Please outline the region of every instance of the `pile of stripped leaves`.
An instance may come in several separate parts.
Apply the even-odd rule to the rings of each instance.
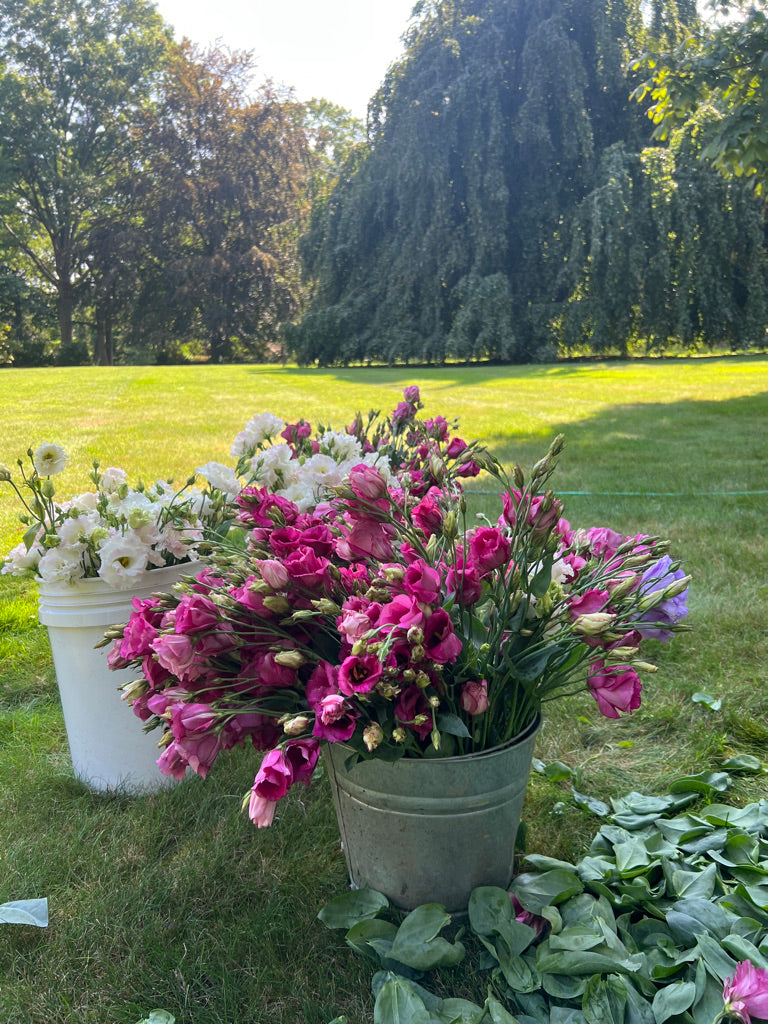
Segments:
[[[347,892],[327,905],[318,915],[328,928],[345,928],[347,944],[379,965],[373,980],[375,1024],[713,1024],[723,1008],[723,983],[743,960],[768,970],[768,800],[739,808],[710,801],[730,783],[727,773],[705,773],[674,783],[668,796],[655,797],[632,793],[615,801],[586,856],[576,864],[532,854],[525,859],[531,870],[515,878],[510,891],[486,886],[473,891],[466,918],[453,920],[437,903],[419,907],[402,917],[381,894],[366,890]],[[429,991],[429,971],[443,970],[431,987],[450,988],[450,969],[462,962],[470,949],[477,965],[482,1003],[460,998],[442,998]]]

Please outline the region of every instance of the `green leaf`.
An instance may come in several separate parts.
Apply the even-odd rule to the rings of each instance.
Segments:
[[[548,763],[539,762],[541,767],[536,769],[549,780],[554,782],[563,781],[571,778],[573,773],[570,767],[559,761],[555,761]]]
[[[438,1010],[432,1010],[433,1015],[437,1012],[437,1019],[443,1024],[480,1024],[485,1014],[485,1009],[465,999],[453,997],[449,997],[440,1002]]]
[[[583,892],[584,886],[574,872],[557,869],[538,874],[521,874],[513,880],[511,890],[524,908],[539,915],[544,906],[556,905],[573,896]]]
[[[694,946],[699,936],[703,934],[712,936],[719,940],[730,932],[731,919],[721,907],[702,899],[692,899],[678,901],[667,913],[666,919],[676,943],[686,948]]]
[[[736,961],[729,956],[722,947],[721,942],[714,939],[710,935],[703,934],[698,937],[698,948],[708,970],[716,977],[719,982],[724,982],[726,978],[734,975],[737,965]]]
[[[763,770],[761,761],[758,758],[748,754],[741,754],[730,758],[723,762],[722,766],[724,770],[732,772],[757,773]]]
[[[436,716],[437,727],[439,731],[454,736],[462,738],[470,738],[470,734],[465,723],[462,719],[455,715],[447,713],[441,713]]]
[[[589,979],[582,1001],[582,1007],[585,1019],[590,1024],[614,1024],[623,1020],[627,996],[625,987],[616,975],[610,975],[605,978],[595,975]]]
[[[662,1024],[669,1019],[686,1011],[693,1003],[697,989],[693,982],[676,982],[665,986],[658,991],[653,1000],[652,1008],[656,1024]]]
[[[610,814],[610,807],[605,803],[595,798],[579,792],[574,788],[572,788],[572,794],[575,802],[579,805],[584,807],[593,814],[601,818],[606,817]]]
[[[464,946],[458,941],[452,944],[437,935],[442,928],[451,923],[451,919],[442,906],[434,903],[421,905],[409,913],[400,926],[393,942],[390,954],[392,958],[420,971],[428,971],[437,967],[454,966],[464,958],[465,953]]]
[[[374,1004],[374,1024],[431,1024],[432,1018],[420,997],[416,994],[407,981],[391,973],[379,991]]]
[[[526,854],[524,858],[525,862],[529,864],[537,870],[541,872],[552,869],[559,869],[567,871],[574,872],[576,869],[574,864],[554,858],[538,854]]]
[[[719,711],[722,706],[722,700],[704,692],[698,692],[693,694],[691,699],[693,703],[703,704],[713,711]]]
[[[527,925],[516,920],[513,904],[508,892],[498,887],[476,887],[471,894],[468,906],[468,913],[471,926],[476,933],[481,936],[501,935],[514,956],[521,954],[536,939],[536,931]]]
[[[350,928],[345,937],[347,944],[357,952],[378,961],[381,955],[382,946],[372,946],[372,940],[386,940],[390,944],[386,952],[388,953],[397,931],[397,926],[391,922],[378,919],[365,919],[357,923]]]
[[[613,953],[609,954],[587,951],[564,951],[550,952],[546,945],[542,943],[537,952],[537,969],[542,974],[590,975],[621,971],[627,973],[636,973],[643,962],[641,954],[620,959]]]
[[[568,1000],[580,999],[586,989],[588,981],[587,976],[570,976],[554,974],[543,974],[542,979],[542,987],[545,993],[553,998]]]
[[[490,992],[486,1001],[486,1006],[491,1018],[492,1024],[519,1024],[518,1019],[511,1014]]]
[[[670,792],[675,793],[693,792],[708,796],[727,791],[733,783],[727,773],[704,771],[695,775],[691,775],[678,778],[669,786]]]
[[[323,907],[317,915],[318,919],[330,929],[340,928],[349,929],[360,921],[376,917],[382,911],[388,908],[389,902],[385,896],[371,889],[359,889],[347,892],[336,897]]]

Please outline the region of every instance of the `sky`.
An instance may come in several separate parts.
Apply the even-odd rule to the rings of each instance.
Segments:
[[[257,82],[270,78],[278,85],[293,87],[299,100],[322,97],[348,109],[364,120],[369,99],[381,84],[388,67],[403,52],[400,37],[407,26],[415,0],[155,0],[159,13],[173,28],[178,41],[184,36],[202,47],[217,44],[236,50],[253,50]]]

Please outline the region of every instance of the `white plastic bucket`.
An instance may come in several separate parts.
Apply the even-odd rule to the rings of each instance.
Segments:
[[[110,646],[95,649],[109,626],[126,623],[133,609],[133,597],[146,598],[157,592],[169,591],[180,576],[196,572],[195,564],[186,564],[148,570],[141,586],[129,591],[116,590],[99,578],[84,579],[72,584],[39,582],[39,619],[48,631],[75,776],[96,791],[118,790],[132,794],[156,791],[172,783],[173,779],[162,774],[157,767],[159,732],[143,733],[141,722],[121,698],[119,687],[137,677],[135,669],[111,671],[106,663]]]

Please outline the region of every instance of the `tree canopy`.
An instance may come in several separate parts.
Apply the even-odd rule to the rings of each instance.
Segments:
[[[725,174],[748,179],[758,193],[762,192],[768,173],[768,21],[766,0],[711,0],[710,7],[717,21],[697,26],[699,30],[687,34],[672,48],[647,50],[637,61],[635,67],[648,76],[635,91],[635,98],[648,105],[648,113],[655,126],[654,138],[665,141],[678,126],[696,121],[706,127],[706,137],[701,156]]]
[[[369,111],[370,148],[354,156],[329,200],[315,209],[305,260],[315,288],[311,305],[292,337],[301,360],[325,362],[467,359],[529,360],[553,358],[560,351],[627,349],[638,337],[651,347],[700,342],[704,335],[698,277],[674,276],[694,247],[709,244],[693,192],[705,183],[689,178],[684,191],[673,176],[698,159],[697,145],[679,146],[671,162],[649,148],[651,128],[629,96],[634,84],[627,69],[632,55],[647,45],[651,30],[670,43],[684,34],[696,11],[693,2],[640,4],[639,0],[425,0],[415,6],[404,58],[390,70]],[[719,271],[763,259],[751,243],[755,209],[743,209],[751,229],[742,231]],[[719,192],[716,207],[725,217],[745,207],[741,200]],[[690,222],[684,245],[671,226]],[[761,277],[751,263],[746,278],[754,288]],[[739,319],[742,308],[729,305],[726,318]],[[620,267],[633,274],[630,288]],[[742,337],[734,328],[728,341]]]

